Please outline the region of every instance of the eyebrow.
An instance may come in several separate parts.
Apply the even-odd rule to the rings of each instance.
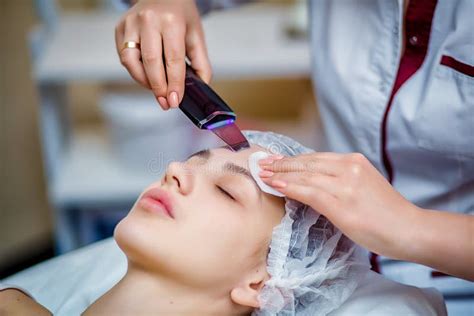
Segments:
[[[251,174],[248,169],[245,168],[230,162],[228,162],[224,164],[223,169],[232,173],[236,173],[244,176],[248,179],[255,185],[256,189],[260,195],[261,191],[257,183]]]
[[[235,164],[231,162],[224,163],[223,170],[233,173],[236,173],[240,175],[244,176],[254,184],[257,191],[259,195],[260,198],[261,196],[261,191],[257,183],[251,174],[249,170],[245,168]],[[198,157],[206,160],[206,161],[210,159],[211,155],[211,151],[209,149],[205,149],[197,152],[188,157],[188,159],[195,157]],[[226,147],[221,147],[224,148],[228,148]]]
[[[210,157],[211,153],[209,149],[205,149],[201,150],[192,154],[188,157],[187,156],[186,160],[192,159],[190,158],[197,157],[202,158],[208,160]]]

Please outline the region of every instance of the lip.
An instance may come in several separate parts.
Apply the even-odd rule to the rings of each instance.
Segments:
[[[167,192],[159,188],[152,188],[144,193],[138,202],[143,209],[152,213],[158,213],[163,214],[173,219],[174,219],[173,204],[171,197]]]

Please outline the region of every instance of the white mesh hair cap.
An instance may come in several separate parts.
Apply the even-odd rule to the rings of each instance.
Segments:
[[[252,316],[268,316],[272,315],[285,316],[293,315],[304,316],[326,315],[340,306],[349,298],[370,268],[367,251],[356,245],[324,217],[309,206],[286,197],[285,208],[286,212],[280,224],[274,228],[270,245],[270,250],[267,260],[267,270],[271,277],[265,284],[259,298],[261,307],[253,312]],[[260,146],[274,154],[289,156],[313,152],[291,138],[271,132],[243,131],[249,142]]]

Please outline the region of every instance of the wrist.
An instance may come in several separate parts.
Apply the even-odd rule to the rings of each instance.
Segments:
[[[429,237],[425,236],[429,233],[423,223],[427,211],[411,203],[410,202],[404,217],[402,220],[405,224],[399,233],[400,238],[399,239],[398,255],[396,259],[413,262],[417,262],[420,255],[425,247],[425,240],[429,240]]]

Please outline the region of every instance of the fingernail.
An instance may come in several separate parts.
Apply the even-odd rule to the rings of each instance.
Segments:
[[[179,103],[178,94],[174,91],[170,93],[169,98],[169,102],[170,106],[175,108],[179,106]]]
[[[160,105],[166,109],[169,108],[168,102],[167,102],[166,98],[162,97],[157,97],[157,99]]]
[[[263,178],[266,178],[270,177],[274,174],[273,172],[264,170],[264,171],[259,172],[259,176]]]
[[[273,180],[271,184],[273,187],[278,188],[284,188],[286,187],[287,183],[281,180]]]

